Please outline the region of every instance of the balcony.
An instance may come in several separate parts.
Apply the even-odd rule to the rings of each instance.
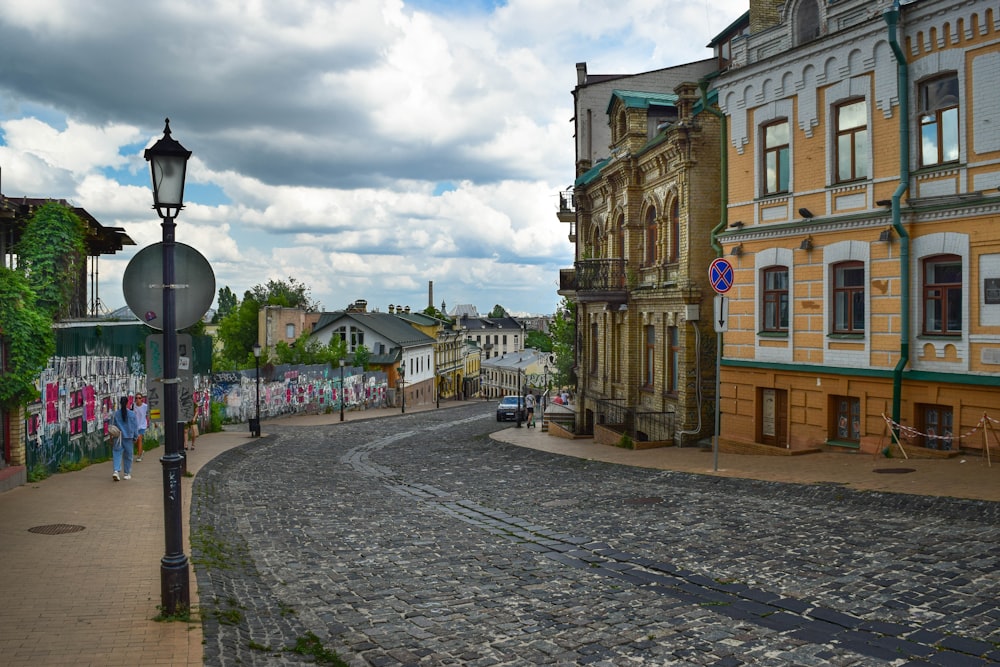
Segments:
[[[572,189],[559,192],[559,208],[557,215],[560,222],[566,223],[570,223],[569,240],[572,244],[576,242],[576,223],[575,196]]]
[[[625,259],[601,259],[599,260],[583,260],[575,263],[575,269],[560,271],[560,295],[569,296],[565,293],[575,293],[577,302],[617,302],[624,303],[627,299]]]

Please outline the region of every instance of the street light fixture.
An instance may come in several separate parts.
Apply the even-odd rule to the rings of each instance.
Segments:
[[[256,382],[255,407],[255,417],[254,422],[251,428],[251,433],[253,437],[260,437],[261,432],[260,427],[260,372],[259,361],[261,353],[261,347],[259,343],[255,342],[252,347],[253,354],[255,358]]]
[[[192,153],[172,138],[168,119],[165,120],[164,136],[143,154],[150,164],[155,209],[162,221],[162,294],[164,355],[163,366],[163,385],[165,432],[165,453],[162,459],[165,532],[165,553],[161,560],[161,604],[164,615],[171,616],[190,609],[189,562],[184,552],[183,537],[181,482],[183,459],[181,452],[181,425],[178,397],[178,352],[176,327],[175,270],[175,218],[183,207],[183,197],[187,162]]]
[[[340,361],[340,421],[343,422],[344,420],[344,400],[345,396],[344,391],[344,371],[345,361],[342,357]]]
[[[400,377],[401,408],[401,412],[405,414],[405,365],[401,363],[398,370]]]

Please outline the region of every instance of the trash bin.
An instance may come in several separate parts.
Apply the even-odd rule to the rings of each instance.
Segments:
[[[249,427],[250,433],[252,437],[260,437],[260,424],[259,419],[255,418],[249,418]]]

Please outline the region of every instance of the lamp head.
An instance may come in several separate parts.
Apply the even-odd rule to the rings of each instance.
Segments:
[[[252,347],[252,350],[254,357],[259,359],[262,349],[259,343],[255,342]]]
[[[175,217],[183,205],[183,198],[186,173],[186,164],[192,153],[184,148],[181,144],[172,138],[168,117],[165,121],[164,136],[144,152],[145,159],[150,162],[154,199],[154,207],[161,218]]]

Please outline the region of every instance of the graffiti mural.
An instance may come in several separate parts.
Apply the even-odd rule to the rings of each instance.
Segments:
[[[282,366],[276,368],[260,380],[260,417],[264,419],[292,414],[325,412],[339,410],[342,401],[346,410],[388,406],[387,375],[381,372],[363,372],[359,369],[345,368],[342,387],[339,368],[335,373],[329,365],[317,366]],[[257,403],[257,378],[254,370],[213,374],[211,385],[212,402],[223,406],[223,419],[227,422],[245,422],[256,415]]]
[[[108,457],[112,452],[107,430],[111,415],[121,396],[128,396],[130,406],[137,392],[150,394],[141,360],[136,356],[86,355],[70,357],[53,357],[37,382],[40,398],[26,409],[26,453],[29,470],[42,466],[54,473],[63,464]],[[270,370],[267,378],[260,381],[260,413],[262,419],[294,414],[338,411],[343,403],[345,410],[388,406],[387,374],[345,367],[342,386],[340,370],[325,366],[282,366]],[[211,403],[220,406],[223,421],[227,423],[246,422],[255,415],[257,384],[255,370],[194,376],[193,402],[199,408],[200,430],[207,433],[212,414]],[[152,419],[147,438],[161,440],[162,423]]]

